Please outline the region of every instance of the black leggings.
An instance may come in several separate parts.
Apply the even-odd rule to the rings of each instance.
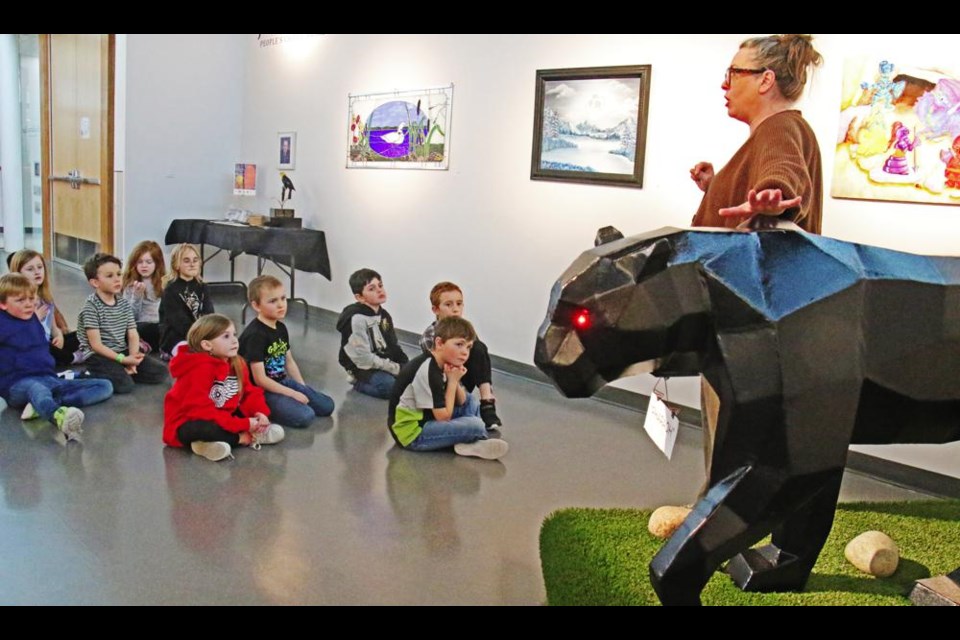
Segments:
[[[86,361],[88,371],[92,377],[111,380],[115,394],[125,394],[133,391],[135,384],[159,384],[169,381],[168,367],[161,361],[151,358],[144,358],[137,366],[137,373],[131,375],[126,372],[125,366],[118,363],[99,354],[94,353]]]
[[[227,431],[215,423],[210,421],[203,421],[197,420],[185,422],[177,430],[177,438],[185,447],[189,447],[192,442],[210,442],[221,441],[226,443],[233,447],[238,447],[240,439],[240,434]]]
[[[486,345],[479,340],[475,340],[469,358],[465,364],[468,372],[462,377],[461,382],[469,393],[475,388],[484,383],[492,383],[492,370],[491,360]]]
[[[160,334],[159,325],[158,323],[143,323],[137,322],[137,328],[139,337],[149,345],[157,353],[159,353]]]

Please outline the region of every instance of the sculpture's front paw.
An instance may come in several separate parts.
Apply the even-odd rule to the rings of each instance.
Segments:
[[[756,549],[750,549],[734,557],[724,570],[743,591],[758,592],[801,591],[805,586],[813,565],[803,562],[794,555],[784,552],[774,545],[770,544]]]
[[[698,581],[696,577],[668,574],[664,576],[663,567],[656,566],[657,560],[656,556],[650,566],[650,577],[653,588],[661,602],[665,606],[700,606],[701,602],[699,596],[703,581]]]

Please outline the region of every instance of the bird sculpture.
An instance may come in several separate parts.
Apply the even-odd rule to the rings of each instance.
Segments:
[[[283,172],[280,173],[282,183],[281,200],[284,202],[289,199],[292,199],[292,194],[295,189],[291,179]]]

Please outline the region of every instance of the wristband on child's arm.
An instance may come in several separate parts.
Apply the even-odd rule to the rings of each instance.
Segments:
[[[121,353],[118,353],[115,359],[118,364],[123,364],[123,361],[125,357],[125,355]]]

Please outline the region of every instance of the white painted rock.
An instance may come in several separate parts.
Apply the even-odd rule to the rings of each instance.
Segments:
[[[654,511],[651,515],[648,525],[648,529],[652,535],[662,539],[669,538],[677,529],[691,511],[691,509],[686,507],[672,506],[662,506]]]
[[[879,531],[868,531],[859,535],[849,542],[845,549],[845,556],[848,561],[863,572],[877,577],[888,577],[896,571],[899,561],[899,550],[897,544],[887,535]]]

